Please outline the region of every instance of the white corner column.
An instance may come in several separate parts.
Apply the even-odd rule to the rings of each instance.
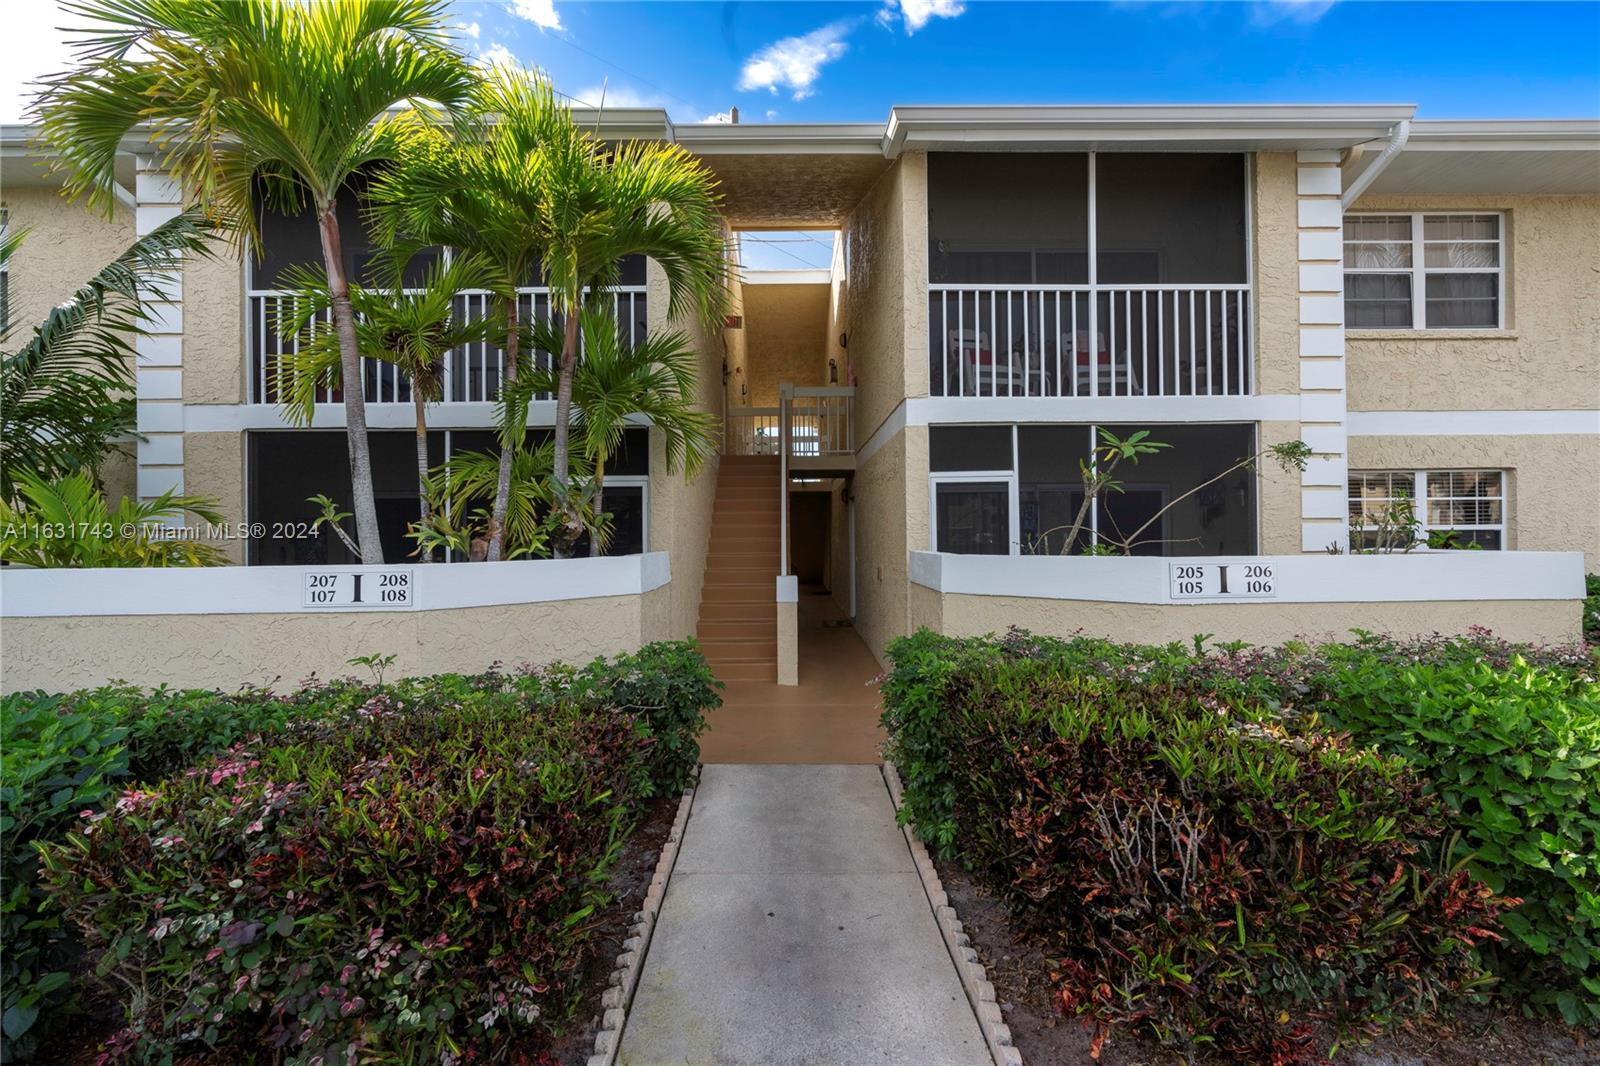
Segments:
[[[1299,354],[1301,439],[1313,450],[1301,479],[1302,551],[1323,552],[1332,544],[1344,549],[1348,542],[1347,482],[1348,466],[1347,398],[1344,335],[1343,246],[1339,153],[1334,150],[1301,150],[1297,155]]]
[[[169,491],[184,492],[184,419],[182,382],[183,334],[182,271],[163,276],[158,285],[160,299],[147,302],[151,317],[147,325],[148,334],[136,340],[136,428],[144,439],[137,441],[137,495],[145,500]],[[142,156],[138,160],[135,219],[137,236],[143,237],[180,213],[184,204],[181,182],[158,169],[153,158]]]

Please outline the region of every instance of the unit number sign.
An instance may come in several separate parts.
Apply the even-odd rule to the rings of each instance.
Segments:
[[[368,608],[408,608],[413,606],[414,573],[408,569],[379,572],[346,572],[318,571],[305,574],[304,606],[309,608],[347,607]]]
[[[1238,563],[1220,564],[1198,563],[1171,563],[1169,567],[1171,600],[1273,599],[1278,596],[1273,566],[1265,563]]]

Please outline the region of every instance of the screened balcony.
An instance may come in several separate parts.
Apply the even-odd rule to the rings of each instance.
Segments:
[[[1236,153],[933,153],[929,159],[929,322],[931,395],[951,397],[1227,396],[1252,392],[1252,351],[1246,160]]]
[[[307,335],[285,335],[280,323],[292,321],[296,294],[287,284],[293,268],[322,266],[320,238],[313,214],[308,210],[292,216],[262,212],[262,246],[249,257],[246,290],[246,375],[248,403],[272,405],[279,402],[276,379],[281,360],[299,351]],[[503,348],[487,343],[468,345],[451,353],[445,367],[444,403],[476,403],[497,401],[505,365]],[[632,256],[621,263],[620,283],[608,293],[623,341],[630,344],[646,335],[648,318],[644,256]],[[345,270],[352,283],[368,282],[377,253],[354,189],[338,205]],[[412,398],[409,380],[393,366],[370,358],[363,360],[363,386],[368,403],[410,403]],[[519,290],[519,318],[524,322],[551,320],[550,290],[537,284],[538,269]],[[469,290],[457,295],[456,312],[472,321],[490,313],[492,296],[483,290]],[[433,257],[423,253],[408,263],[405,282],[421,284]],[[317,402],[341,403],[342,390],[320,390]],[[533,359],[549,367],[552,353],[536,352]],[[328,328],[329,318],[324,313],[312,328]],[[536,395],[534,400],[550,400],[550,395]]]

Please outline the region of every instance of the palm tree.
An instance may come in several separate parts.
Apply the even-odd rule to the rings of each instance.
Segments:
[[[469,94],[474,78],[463,58],[449,47],[443,0],[309,0],[297,4],[262,0],[86,0],[66,8],[90,21],[79,67],[50,81],[39,101],[44,137],[59,153],[69,192],[111,209],[119,141],[136,127],[148,128],[164,168],[178,175],[212,216],[236,220],[241,240],[260,242],[257,199],[277,210],[296,211],[308,199],[316,215],[345,380],[360,381],[359,353],[335,202],[350,179],[394,155],[400,105],[455,107]],[[354,387],[343,392],[355,514],[363,562],[382,562],[362,392]]]
[[[445,366],[451,352],[465,345],[493,340],[501,332],[493,317],[470,318],[458,311],[459,292],[493,283],[494,271],[477,256],[469,254],[434,260],[416,285],[406,284],[406,260],[385,256],[374,271],[382,281],[378,286],[351,286],[349,294],[360,355],[395,367],[408,381],[414,408],[419,503],[424,524],[431,518],[426,405],[443,399]],[[278,325],[284,337],[302,339],[297,352],[280,360],[276,383],[280,405],[291,424],[310,425],[318,396],[342,387],[343,363],[338,337],[329,330],[316,328],[333,304],[325,273],[301,268],[290,272],[288,285],[297,292],[290,302],[294,312]]]
[[[608,308],[585,307],[580,314],[583,359],[577,363],[571,386],[575,429],[580,433],[580,453],[592,463],[595,488],[591,506],[596,513],[602,512],[605,465],[620,446],[630,416],[644,416],[663,434],[669,471],[695,476],[715,449],[716,420],[710,413],[694,409],[697,380],[694,352],[683,332],[673,331],[652,335],[631,345],[624,343],[616,320]],[[553,323],[539,323],[531,332],[531,346],[545,350],[559,350],[564,330]],[[542,368],[531,373],[526,388],[531,392],[554,392],[557,386],[558,371]]]
[[[504,256],[519,251],[517,280],[538,269],[551,293],[551,313],[563,323],[555,392],[557,402],[552,473],[557,504],[576,521],[581,507],[566,497],[571,465],[569,430],[582,305],[616,284],[622,259],[639,254],[655,259],[666,275],[671,317],[698,313],[707,323],[719,320],[726,298],[726,264],[716,182],[710,171],[680,146],[650,141],[612,146],[574,124],[570,112],[540,75],[502,68],[485,79],[473,107],[478,131],[451,152],[407,151],[405,166],[373,192],[375,203],[400,205],[399,224],[418,238],[491,252],[498,243]],[[502,449],[509,447],[525,431],[527,389],[504,388],[516,401],[502,404]],[[529,367],[511,337],[515,316],[508,321],[507,387]],[[479,220],[501,213],[516,234],[508,237],[482,227]],[[452,234],[439,219],[451,215],[464,231]],[[572,545],[557,538],[556,556],[567,555]],[[509,460],[503,456],[501,488],[506,486]],[[496,512],[503,515],[504,491],[497,491]]]
[[[399,165],[376,178],[371,189],[374,224],[381,240],[392,246],[441,245],[474,253],[492,262],[507,281],[489,291],[505,324],[503,389],[513,385],[522,366],[519,344],[520,298],[516,288],[535,279],[546,241],[548,203],[531,164],[541,144],[564,133],[550,84],[524,70],[499,65],[484,75],[454,133],[428,123],[411,123]],[[526,430],[526,405],[518,413],[503,407],[498,471],[487,533],[489,562],[502,559],[515,456]]]
[[[145,333],[151,314],[147,301],[164,299],[163,279],[180,268],[187,254],[209,254],[212,226],[197,212],[184,212],[139,239],[33,327],[30,338],[14,351],[10,350],[10,307],[0,308],[0,344],[7,346],[0,358],[0,499],[15,501],[20,474],[27,471],[49,482],[83,470],[97,480],[101,462],[112,441],[133,429],[135,340]],[[7,262],[26,233],[16,232],[0,240],[0,264]]]

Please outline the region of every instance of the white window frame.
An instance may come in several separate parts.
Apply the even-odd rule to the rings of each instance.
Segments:
[[[640,488],[642,492],[641,502],[642,512],[642,529],[641,534],[642,552],[647,553],[652,550],[650,537],[651,525],[651,495],[649,474],[643,475],[606,475],[604,482],[604,490],[608,493],[613,488]]]
[[[1004,483],[1007,491],[1007,523],[1006,537],[1008,550],[1003,554],[1014,557],[1021,551],[1018,536],[1020,514],[1017,476],[1014,470],[988,471],[935,472],[930,474],[930,536],[934,551],[941,551],[938,542],[938,520],[937,513],[939,489],[941,485]]]
[[[1411,225],[1411,264],[1409,268],[1362,267],[1342,266],[1346,275],[1409,275],[1411,283],[1411,326],[1362,327],[1347,324],[1347,328],[1354,331],[1369,330],[1446,331],[1502,330],[1506,329],[1506,273],[1507,269],[1506,212],[1502,210],[1400,211],[1374,211],[1350,212],[1349,217],[1408,217]],[[1496,275],[1496,322],[1494,326],[1447,327],[1429,327],[1426,318],[1426,279],[1429,274],[1490,274]],[[1472,217],[1491,216],[1496,219],[1496,266],[1492,268],[1466,267],[1425,267],[1425,220],[1429,218]],[[1342,235],[1342,248],[1350,239]]]
[[[1429,533],[1451,530],[1465,533],[1476,532],[1497,532],[1499,536],[1499,549],[1479,548],[1485,550],[1509,551],[1510,472],[1503,468],[1462,466],[1436,469],[1405,469],[1392,467],[1362,468],[1349,470],[1349,477],[1377,474],[1405,475],[1412,478],[1413,493],[1411,500],[1416,518],[1415,535],[1418,543],[1411,550],[1417,552],[1462,550],[1458,549],[1435,549],[1428,546]],[[1497,474],[1500,479],[1500,522],[1453,526],[1432,525],[1428,520],[1428,479],[1430,475],[1447,476],[1454,473]],[[1346,490],[1348,515],[1355,498],[1351,496],[1347,479]]]

